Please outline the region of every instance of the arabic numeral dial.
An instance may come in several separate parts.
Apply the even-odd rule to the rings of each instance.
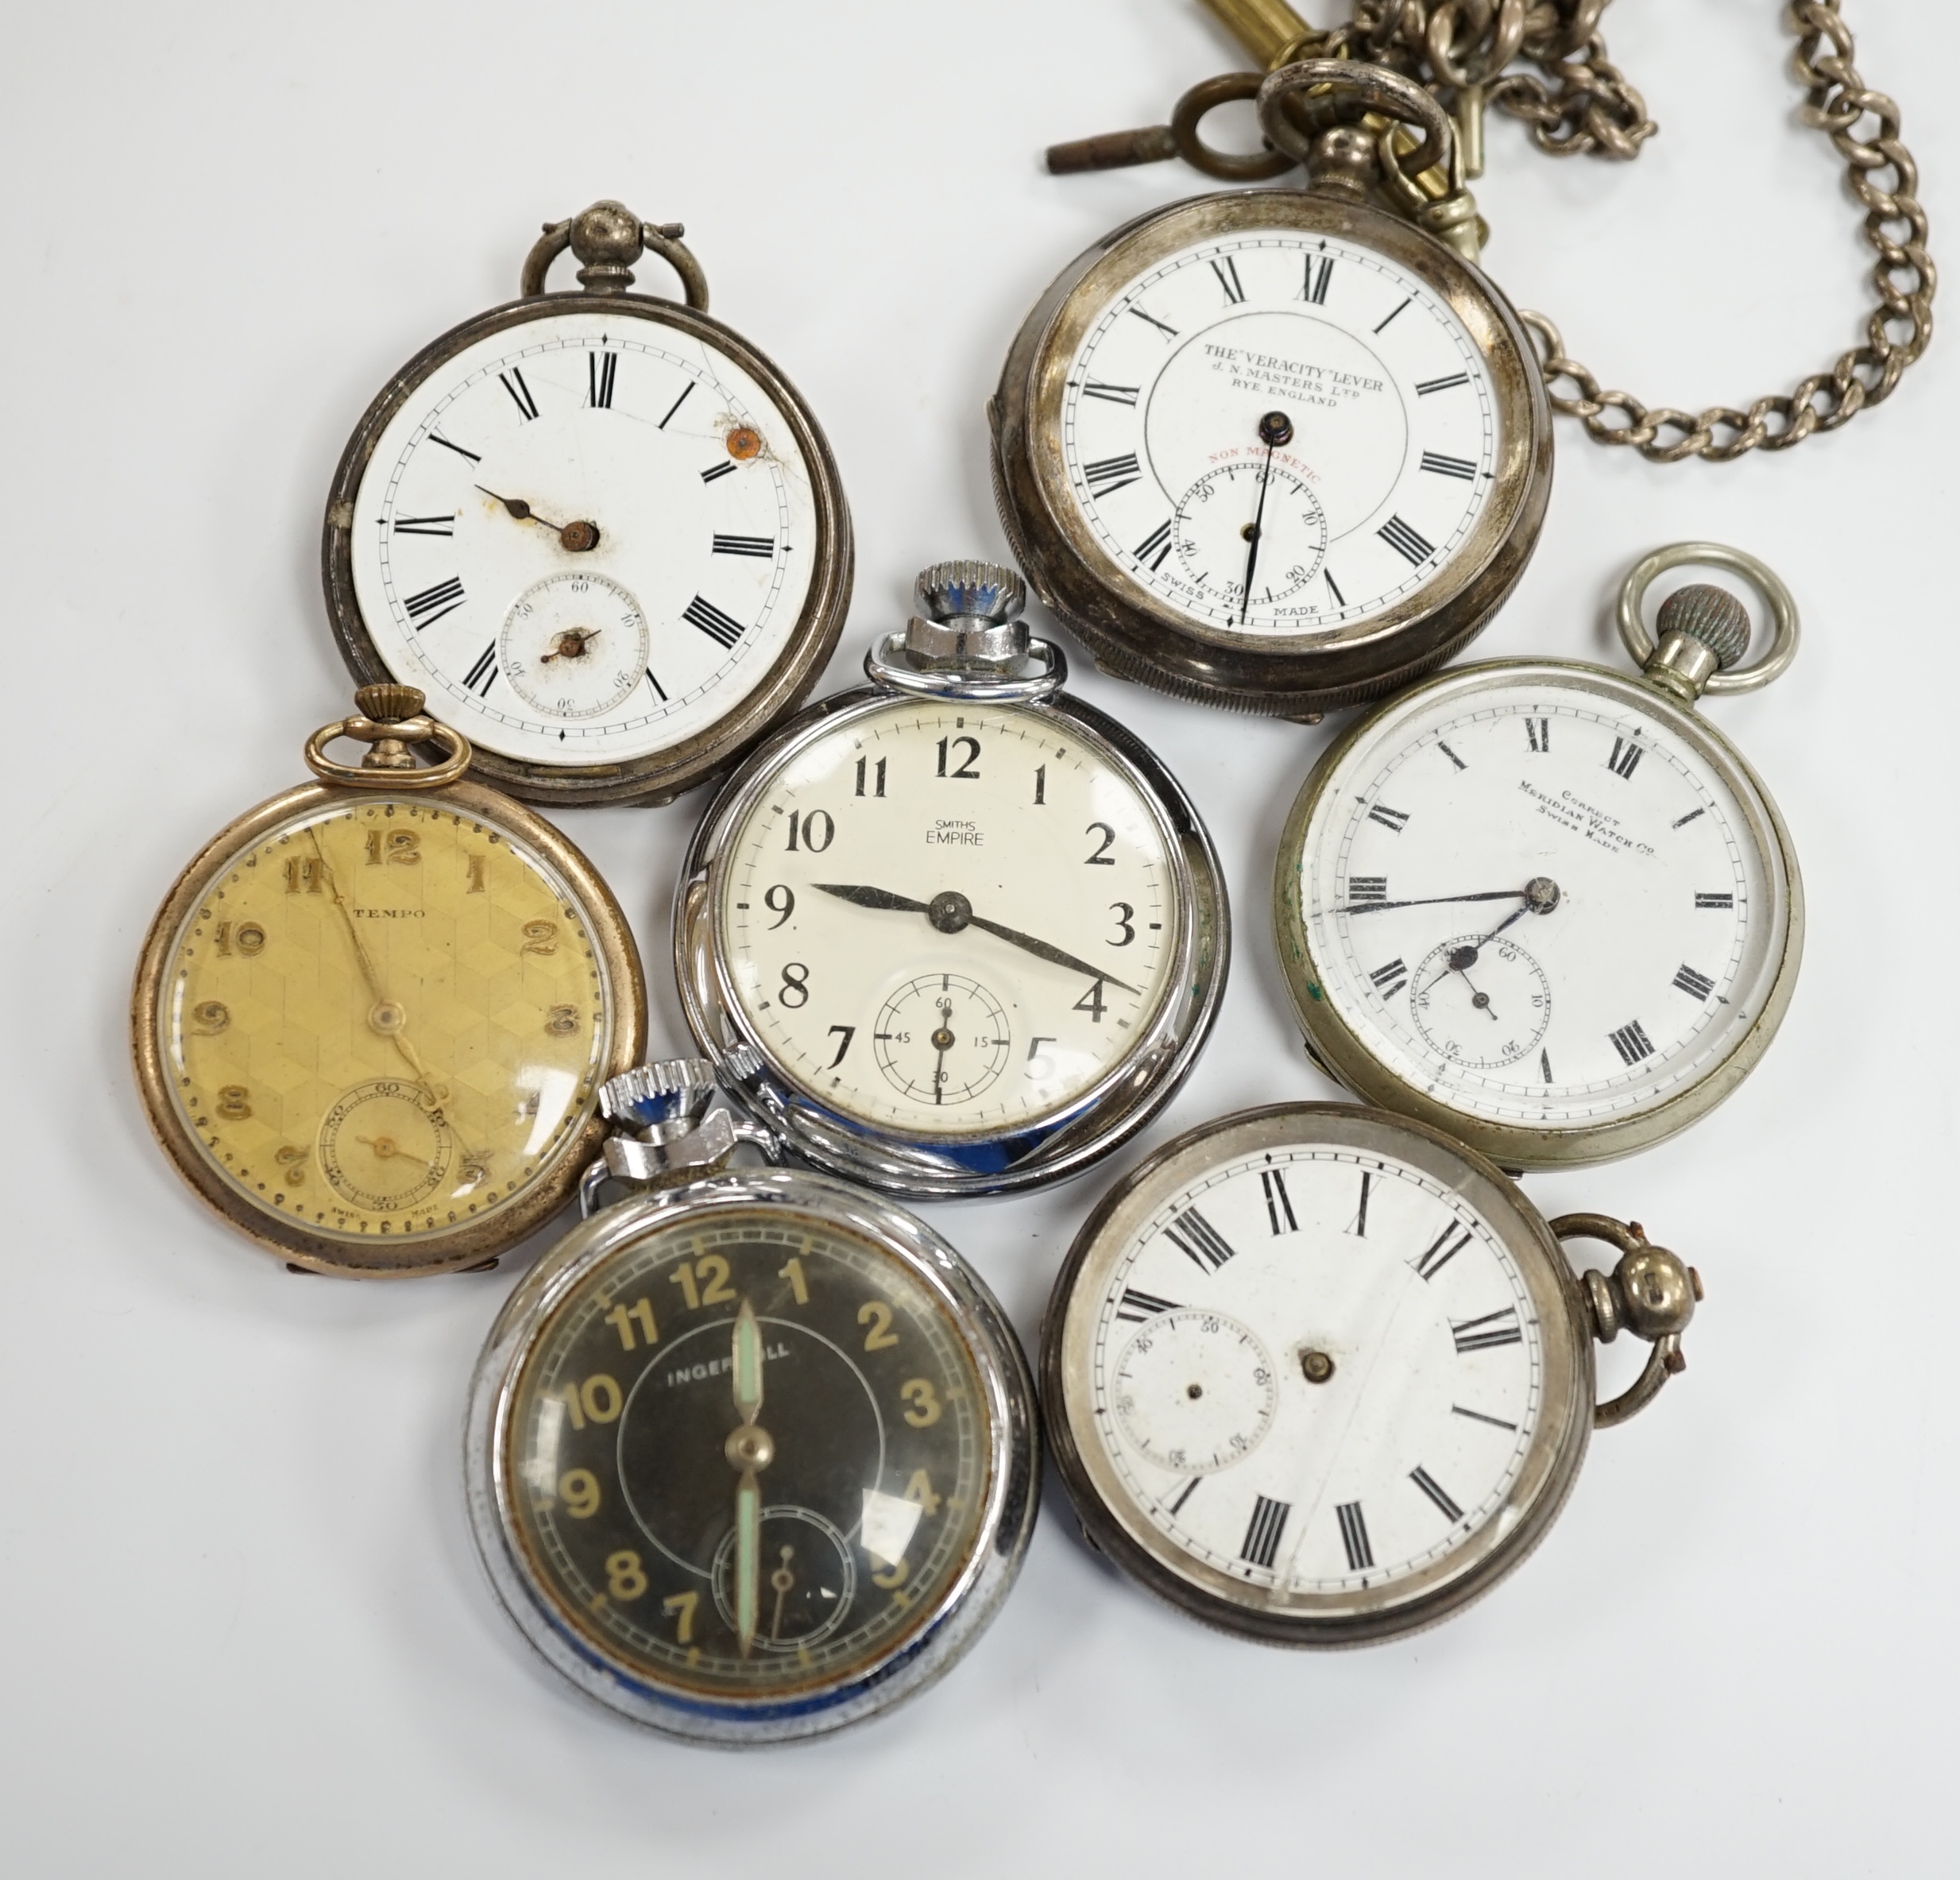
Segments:
[[[864,1123],[931,1137],[1011,1128],[1056,1112],[1142,1049],[1162,1004],[1188,911],[1178,904],[1164,818],[1128,768],[1070,719],[1024,707],[881,699],[828,723],[755,782],[743,819],[729,838],[717,935],[740,1015],[783,1077],[831,1108]]]

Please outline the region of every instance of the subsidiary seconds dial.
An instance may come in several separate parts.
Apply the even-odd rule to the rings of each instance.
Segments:
[[[412,683],[473,742],[481,769],[523,794],[560,802],[661,801],[721,767],[802,698],[829,654],[848,600],[852,550],[843,494],[822,436],[791,385],[738,335],[706,314],[706,281],[672,232],[639,224],[616,204],[601,203],[548,232],[525,270],[525,298],[464,322],[411,361],[370,407],[346,447],[328,507],[324,570],[330,609],[344,653],[361,677]],[[643,245],[656,246],[683,277],[688,304],[625,292]],[[541,292],[551,257],[569,243],[585,263],[581,294]]]
[[[1289,634],[1372,620],[1428,581],[1468,536],[1489,495],[1500,443],[1490,370],[1461,320],[1436,290],[1390,257],[1336,237],[1276,228],[1196,243],[1166,257],[1127,283],[1086,332],[1069,369],[1061,435],[1072,499],[1103,550],[1129,577],[1192,622],[1243,634]]]
[[[720,914],[726,968],[741,1010],[763,1041],[830,1106],[848,1115],[934,1136],[991,1132],[1046,1116],[1077,1099],[1128,1056],[1162,1002],[1185,915],[1172,889],[1169,839],[1157,812],[1125,770],[1073,727],[1024,708],[905,699],[890,701],[816,737],[775,776],[733,837]]]

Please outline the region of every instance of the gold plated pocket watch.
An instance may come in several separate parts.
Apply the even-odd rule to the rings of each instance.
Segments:
[[[637,1059],[644,1043],[645,997],[640,960],[623,913],[587,858],[538,815],[466,776],[473,753],[462,735],[427,715],[413,688],[377,685],[357,692],[358,714],[315,732],[304,753],[319,781],[289,789],[237,818],[214,838],[181,874],[151,925],[137,974],[132,1013],[135,1069],[153,1131],[184,1178],[233,1227],[300,1269],[351,1277],[404,1277],[453,1271],[493,1260],[565,1204],[603,1129],[596,1110],[601,1085]],[[358,768],[336,762],[328,748],[343,737],[369,747]],[[441,761],[419,768],[414,750],[435,748]]]
[[[587,1195],[615,1181],[630,1193],[571,1232],[524,1278],[493,1328],[474,1374],[465,1440],[467,1495],[477,1547],[499,1599],[532,1644],[566,1679],[613,1710],[667,1734],[731,1746],[810,1738],[882,1712],[937,1679],[975,1642],[1015,1583],[1038,1511],[1039,1457],[1033,1384],[1012,1330],[983,1282],[932,1228],[893,1203],[821,1174],[725,1166],[740,1139],[776,1153],[765,1131],[713,1112],[713,1067],[698,1059],[648,1066],[606,1085],[606,1113],[636,1133],[610,1138]]]
[[[1043,1327],[1040,1377],[1052,1449],[1087,1537],[1130,1576],[1198,1619],[1265,1643],[1337,1647],[1407,1635],[1459,1611],[1522,1563],[1560,1511],[1583,1464],[1591,1430],[1631,1417],[1684,1366],[1680,1341],[1702,1292],[1698,1275],[1633,1225],[1590,1213],[1547,1221],[1486,1159],[1428,1127],[1349,1104],[1303,1104],[1247,1111],[1195,1129],[1161,1150],[1118,1184],[1083,1226],[1058,1277]],[[1592,1347],[1624,1329],[1653,1344],[1638,1381],[1615,1399],[1596,1403]],[[1574,1274],[1560,1242],[1603,1240],[1622,1254],[1613,1273]]]
[[[1574,660],[1504,660],[1469,664],[1431,678],[1364,715],[1327,751],[1301,791],[1281,838],[1273,913],[1279,958],[1311,1053],[1332,1076],[1364,1099],[1440,1127],[1513,1170],[1601,1161],[1660,1142],[1704,1115],[1737,1088],[1769,1046],[1793,994],[1804,937],[1801,880],[1791,839],[1767,791],[1734,747],[1695,710],[1699,696],[1759,687],[1785,670],[1798,645],[1798,613],[1784,584],[1756,559],[1711,543],[1681,543],[1649,555],[1626,578],[1618,621],[1637,676]],[[1711,564],[1742,575],[1759,589],[1776,625],[1769,650],[1746,667],[1749,616],[1734,594],[1699,582],[1670,594],[1649,629],[1641,603],[1657,575],[1684,564]]]
[[[473,741],[478,776],[542,803],[663,803],[723,767],[808,693],[834,647],[848,605],[852,569],[851,524],[838,473],[817,422],[791,382],[745,339],[707,314],[706,279],[675,225],[648,224],[607,200],[547,230],[524,264],[521,298],[467,319],[423,349],[379,393],[347,443],[327,504],[322,567],[329,614],[343,656],[361,683],[395,681],[420,687]],[[633,265],[650,249],[682,279],[686,304],[632,292]],[[568,246],[581,263],[581,292],[546,292],[547,270]]]
[[[1189,1073],[1216,1019],[1230,958],[1225,884],[1207,832],[1185,792],[1138,737],[1066,692],[1061,649],[1029,638],[1019,575],[990,564],[955,561],[924,571],[908,629],[882,636],[865,660],[872,685],[820,702],[775,733],[728,779],[696,832],[676,896],[674,954],[688,1027],[733,1097],[807,1160],[895,1193],[947,1198],[1007,1191],[1063,1178],[1111,1150],[1154,1115]]]
[[[1439,663],[1475,636],[1512,589],[1534,547],[1551,486],[1552,440],[1547,396],[1528,336],[1510,303],[1475,265],[1476,211],[1463,191],[1452,121],[1420,86],[1378,66],[1309,60],[1200,87],[1200,106],[1257,94],[1262,128],[1278,154],[1244,160],[1257,176],[1307,162],[1308,188],[1239,190],[1172,204],[1119,228],[1069,265],[1038,302],[1015,339],[990,409],[998,504],[1008,535],[1035,590],[1113,673],[1237,709],[1306,718],[1387,690]],[[1456,180],[1450,195],[1431,203],[1408,178],[1436,169]],[[1405,123],[1421,140],[1405,159],[1394,137]],[[1386,188],[1403,213],[1377,206]]]

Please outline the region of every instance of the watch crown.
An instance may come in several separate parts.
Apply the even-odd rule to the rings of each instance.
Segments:
[[[419,689],[404,685],[388,683],[361,687],[354,694],[357,709],[364,718],[377,723],[396,723],[419,716],[424,709],[425,696]]]
[[[915,603],[920,612],[935,624],[956,621],[983,621],[997,625],[1015,620],[1026,605],[1026,586],[1020,575],[1011,568],[983,561],[964,559],[935,563],[919,573],[915,585]]]
[[[1727,589],[1710,583],[1693,583],[1677,590],[1663,602],[1656,615],[1657,635],[1664,644],[1670,634],[1678,634],[1707,647],[1722,670],[1736,665],[1747,649],[1751,635],[1749,616],[1743,603]]]
[[[679,1120],[691,1125],[699,1121],[711,1105],[717,1087],[713,1064],[701,1058],[657,1061],[611,1077],[601,1089],[599,1101],[602,1115],[616,1122],[646,1128]]]

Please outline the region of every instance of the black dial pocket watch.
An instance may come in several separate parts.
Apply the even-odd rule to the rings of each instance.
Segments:
[[[617,203],[603,202],[547,229],[524,266],[521,299],[478,314],[425,346],[377,394],[346,445],[327,506],[322,571],[334,633],[358,679],[417,686],[473,741],[478,774],[519,795],[547,803],[663,803],[723,767],[806,694],[834,647],[848,604],[853,563],[850,520],[836,466],[817,422],[787,379],[745,339],[707,314],[706,279],[675,225],[645,224]],[[686,304],[632,292],[633,265],[650,249],[679,274]],[[546,292],[547,270],[568,246],[581,262],[581,292]]]
[[[601,1135],[600,1086],[639,1058],[646,1004],[640,959],[623,912],[589,860],[545,820],[468,776],[473,752],[462,735],[424,714],[419,691],[380,685],[356,694],[357,714],[315,732],[304,753],[319,781],[291,788],[234,820],[187,866],[153,919],[137,973],[132,1015],[134,1066],[152,1129],[188,1185],[234,1228],[300,1269],[354,1277],[402,1277],[458,1270],[492,1260],[549,1219],[570,1197]],[[368,745],[358,767],[337,762],[330,749],[342,737]],[[416,750],[439,750],[440,762],[419,768]]]
[[[1522,1564],[1561,1511],[1596,1427],[1623,1422],[1685,1366],[1680,1341],[1702,1292],[1698,1275],[1633,1225],[1590,1213],[1544,1220],[1517,1188],[1485,1159],[1428,1127],[1350,1104],[1301,1104],[1247,1111],[1189,1131],[1119,1182],[1082,1228],[1058,1277],[1043,1328],[1040,1375],[1050,1444],[1086,1536],[1129,1575],[1200,1620],[1265,1643],[1337,1647],[1403,1636],[1453,1614]],[[1653,1345],[1639,1379],[1617,1398],[1596,1402],[1593,1346],[1626,1329]],[[1575,1274],[1560,1247],[1567,1239],[1605,1240],[1622,1254],[1612,1273]]]
[[[1065,1177],[1116,1147],[1165,1104],[1196,1061],[1221,1000],[1230,954],[1227,899],[1216,857],[1196,808],[1141,740],[1065,691],[1061,650],[1028,636],[1019,577],[984,563],[957,561],[925,571],[909,629],[882,636],[865,660],[872,686],[819,702],[778,731],[726,781],[699,827],[683,868],[674,916],[675,965],[689,1028],[733,1096],[809,1162],[896,1193],[941,1197],[1003,1192]]]
[[[1797,609],[1781,581],[1756,559],[1711,543],[1680,543],[1647,556],[1629,574],[1618,602],[1618,629],[1638,674],[1567,660],[1513,659],[1476,663],[1432,676],[1366,714],[1328,749],[1301,791],[1280,840],[1273,911],[1279,959],[1311,1053],[1329,1073],[1361,1097],[1444,1128],[1511,1169],[1598,1162],[1659,1143],[1703,1116],[1737,1088],[1769,1047],[1793,994],[1803,944],[1803,899],[1795,849],[1771,797],[1735,747],[1695,709],[1700,695],[1753,690],[1784,671],[1798,647]],[[1649,629],[1641,602],[1662,571],[1696,563],[1730,569],[1757,586],[1775,624],[1769,649],[1744,667],[1751,629],[1743,604],[1725,588],[1698,582],[1668,595]]]
[[[1033,1386],[1014,1333],[984,1284],[931,1228],[892,1203],[819,1174],[725,1166],[741,1139],[775,1153],[766,1132],[715,1110],[713,1066],[686,1060],[628,1073],[606,1086],[606,1113],[637,1132],[609,1139],[587,1200],[613,1178],[632,1192],[570,1234],[525,1277],[497,1320],[474,1373],[465,1443],[469,1507],[478,1549],[499,1598],[533,1646],[573,1684],[626,1717],[682,1738],[735,1746],[810,1738],[881,1712],[936,1680],[972,1645],[1015,1583],[1037,1514],[1039,1457]]]
[[[1388,690],[1441,662],[1475,636],[1512,589],[1534,547],[1550,490],[1552,439],[1547,397],[1528,335],[1506,298],[1475,265],[1476,211],[1464,192],[1452,121],[1421,87],[1382,67],[1307,60],[1259,79],[1236,74],[1200,89],[1200,107],[1257,93],[1261,126],[1278,154],[1243,160],[1252,175],[1308,163],[1307,189],[1241,189],[1171,204],[1119,228],[1065,269],[1022,325],[990,408],[997,498],[1004,527],[1035,590],[1114,673],[1236,709],[1305,718]],[[1432,203],[1408,179],[1436,168],[1454,180],[1449,194]],[[1405,158],[1396,139],[1405,124],[1422,140]]]

